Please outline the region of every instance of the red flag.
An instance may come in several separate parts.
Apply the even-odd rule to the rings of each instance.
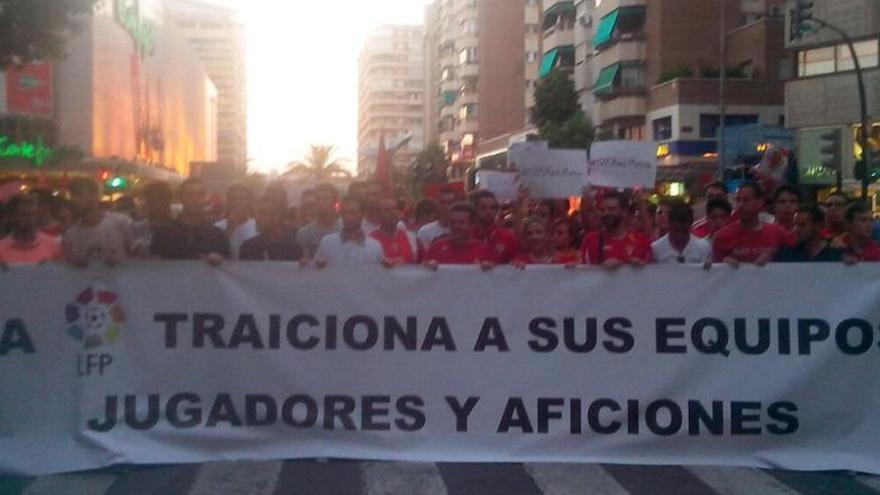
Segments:
[[[379,141],[375,176],[375,180],[384,186],[389,187],[392,185],[391,174],[391,155],[386,148],[385,141],[384,131],[381,131]]]

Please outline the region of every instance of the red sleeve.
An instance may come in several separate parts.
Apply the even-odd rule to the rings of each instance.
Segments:
[[[581,249],[583,260],[585,264],[599,265],[599,257],[598,233],[594,232],[589,234],[584,238]]]
[[[728,236],[725,228],[715,234],[712,245],[713,254],[713,258],[716,263],[721,263],[730,255],[730,248],[728,240]]]

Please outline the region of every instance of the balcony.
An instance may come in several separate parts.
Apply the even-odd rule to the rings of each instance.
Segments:
[[[461,88],[461,83],[454,79],[449,80],[441,82],[440,90],[442,93],[449,92],[453,92],[458,93]]]
[[[602,123],[630,117],[644,117],[647,112],[646,96],[641,95],[622,95],[615,98],[597,102],[597,111],[599,119]]]
[[[461,105],[473,104],[477,104],[479,101],[479,93],[475,92],[465,92],[459,96],[458,101]]]
[[[456,128],[456,131],[459,135],[477,133],[479,125],[477,118],[470,118],[468,119],[459,121],[459,122]]]
[[[544,33],[544,40],[543,45],[545,52],[551,49],[566,46],[574,46],[575,42],[574,29],[565,29],[564,26],[557,24],[552,27]]]
[[[458,108],[454,105],[443,105],[440,110],[440,116],[443,118],[456,118],[458,115]]]
[[[593,61],[594,66],[605,67],[619,62],[628,61],[642,61],[646,60],[646,46],[644,38],[633,38],[626,40],[622,40],[618,43],[610,46],[606,49],[595,54]]]
[[[479,65],[475,63],[471,63],[469,64],[465,64],[460,66],[458,70],[458,74],[459,78],[463,79],[476,78],[479,76]]]
[[[707,105],[718,105],[719,92],[719,81],[715,79],[679,78],[651,87],[650,91],[652,108],[657,109],[680,104]],[[782,83],[775,83],[771,84],[763,80],[739,79],[728,79],[725,83],[725,102],[729,105],[756,106],[774,106],[783,105],[784,99],[784,87]]]

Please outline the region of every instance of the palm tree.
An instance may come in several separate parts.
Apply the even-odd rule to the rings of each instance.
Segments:
[[[334,178],[349,178],[353,175],[345,168],[345,160],[335,159],[334,155],[338,150],[336,146],[320,146],[312,145],[304,160],[294,161],[288,164],[288,170],[283,174],[286,176],[303,176],[320,180]]]

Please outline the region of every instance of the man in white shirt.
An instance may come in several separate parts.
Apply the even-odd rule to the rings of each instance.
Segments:
[[[342,228],[340,232],[327,235],[323,238],[318,246],[315,256],[315,263],[318,268],[324,268],[328,266],[340,266],[349,267],[365,265],[381,265],[384,260],[382,245],[375,239],[364,234],[362,227],[363,215],[362,203],[358,199],[346,198],[341,202],[340,209],[342,220]]]
[[[692,235],[690,231],[694,216],[693,209],[688,205],[680,201],[670,202],[670,207],[668,216],[669,222],[669,233],[652,243],[653,261],[658,264],[705,264],[711,261],[712,249],[710,242]]]
[[[417,234],[420,247],[424,252],[428,251],[434,241],[450,233],[449,222],[449,208],[460,199],[454,189],[447,187],[440,190],[438,194],[437,201],[439,206],[438,211],[438,220],[427,224],[421,227]]]
[[[231,258],[237,260],[241,246],[244,242],[258,234],[256,222],[253,216],[253,192],[246,186],[242,184],[234,184],[228,189],[226,202],[227,216],[213,225],[223,231],[229,240]]]

